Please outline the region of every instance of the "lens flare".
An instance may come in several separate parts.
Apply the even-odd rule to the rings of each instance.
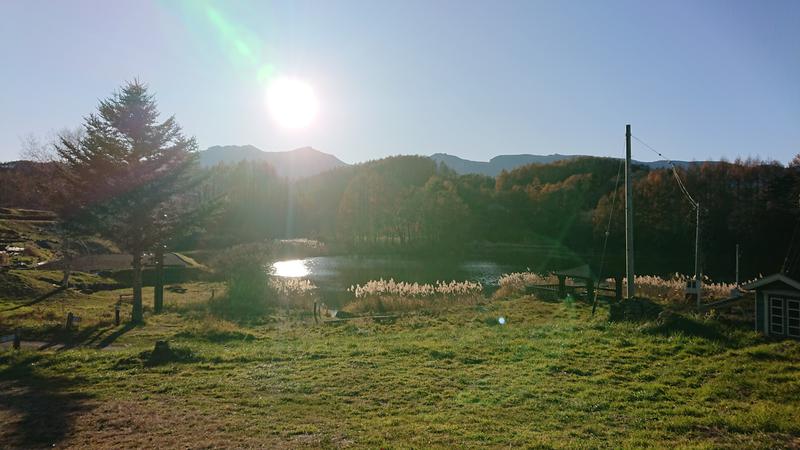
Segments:
[[[313,89],[309,84],[299,79],[286,77],[279,77],[271,82],[267,90],[267,103],[270,113],[275,121],[284,128],[293,129],[300,129],[308,127],[317,115],[319,108],[318,101]]]

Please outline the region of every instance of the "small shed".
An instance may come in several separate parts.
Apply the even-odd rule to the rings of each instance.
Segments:
[[[768,336],[785,337],[800,339],[800,283],[784,274],[778,273],[760,279],[742,286],[743,289],[755,291],[755,329]]]

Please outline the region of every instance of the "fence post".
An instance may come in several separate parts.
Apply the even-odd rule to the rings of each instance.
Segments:
[[[72,312],[68,312],[66,320],[65,329],[68,331],[72,329],[73,321],[74,316]]]
[[[565,276],[563,275],[558,275],[558,296],[560,300],[566,296]]]
[[[21,344],[21,338],[20,334],[19,329],[15,329],[13,343],[13,349],[16,350],[20,350]]]
[[[622,279],[623,279],[621,275],[615,275],[614,279],[615,281],[615,301],[617,302],[621,302],[622,298]]]
[[[119,302],[117,302],[115,306],[115,325],[118,326],[120,325],[120,314],[121,306]]]

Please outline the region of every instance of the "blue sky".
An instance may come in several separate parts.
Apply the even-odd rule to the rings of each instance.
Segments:
[[[253,144],[265,150],[285,150],[309,145],[352,163],[395,154],[447,153],[482,161],[498,154],[557,153],[620,156],[624,149],[624,125],[631,122],[634,134],[673,159],[696,160],[758,156],[786,162],[800,150],[800,1],[445,1],[299,1],[283,2],[199,1],[69,1],[5,0],[0,6],[0,86],[0,161],[17,159],[21,137],[31,133],[41,136],[65,127],[74,127],[120,84],[137,76],[150,85],[164,114],[175,114],[186,132],[197,137],[200,145]],[[265,103],[265,74],[299,77],[313,85],[320,102],[320,114],[307,130],[284,130],[271,121]],[[644,147],[633,145],[636,160],[659,159]]]

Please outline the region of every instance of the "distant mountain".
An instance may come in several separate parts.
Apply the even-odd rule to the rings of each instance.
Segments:
[[[471,173],[492,176],[496,176],[503,170],[510,170],[517,167],[533,163],[544,164],[577,157],[577,155],[562,155],[558,154],[548,155],[532,155],[528,154],[514,155],[500,155],[493,158],[488,162],[467,160],[456,156],[442,153],[435,153],[429,157],[438,162],[442,162],[459,174]]]
[[[255,161],[265,161],[274,167],[278,175],[294,179],[302,178],[318,174],[347,164],[332,155],[324,153],[310,147],[304,147],[289,151],[267,152],[251,145],[236,146],[213,146],[199,153],[199,161],[201,166],[208,167],[216,165],[220,163],[233,164],[246,160]]]
[[[272,165],[280,176],[296,179],[308,177],[339,167],[348,165],[334,156],[309,147],[305,147],[289,151],[267,152],[251,145],[213,146],[199,153],[200,166],[209,167],[220,163],[235,164],[243,160],[258,161],[265,161]],[[459,174],[480,174],[495,177],[504,170],[510,170],[528,164],[546,164],[586,156],[557,154],[543,155],[522,154],[514,155],[498,155],[487,161],[474,161],[443,153],[435,153],[429,158],[445,164]],[[649,162],[633,161],[654,170],[670,167],[668,161],[661,160]],[[673,161],[675,165],[683,167],[704,162]]]
[[[504,170],[508,171],[527,164],[545,164],[587,156],[585,155],[564,155],[560,154],[540,155],[523,154],[517,155],[498,155],[487,162],[467,160],[456,156],[443,153],[435,153],[429,157],[434,160],[445,164],[459,174],[480,174],[495,177]],[[632,161],[636,164],[642,165],[652,169],[660,169],[669,167],[669,162],[664,160],[650,162]],[[677,166],[683,167],[695,164],[702,164],[703,162],[672,161]]]

